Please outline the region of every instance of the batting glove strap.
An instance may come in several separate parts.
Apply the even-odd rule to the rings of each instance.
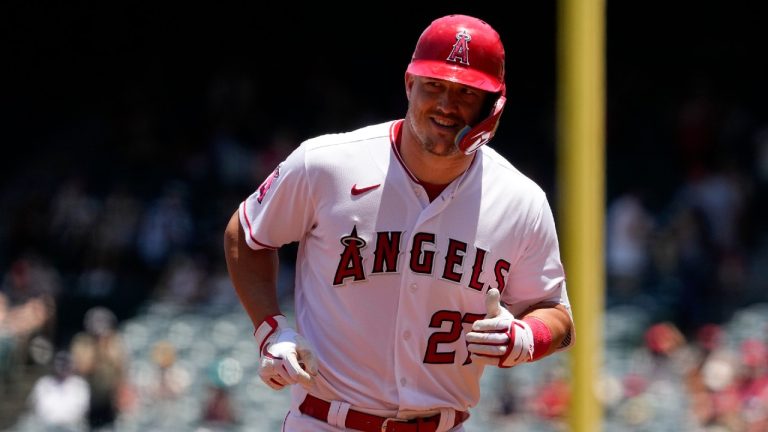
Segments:
[[[513,319],[507,333],[510,342],[504,355],[500,358],[498,366],[504,368],[509,368],[521,363],[527,362],[533,360],[534,346],[534,341],[532,329],[527,322],[521,320]]]
[[[270,337],[276,333],[279,327],[286,328],[288,327],[288,323],[286,317],[280,314],[274,315],[265,318],[259,325],[254,332],[254,336],[259,349],[260,356],[264,351],[266,342]]]

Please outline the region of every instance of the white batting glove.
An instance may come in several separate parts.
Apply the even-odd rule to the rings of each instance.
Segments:
[[[259,375],[263,382],[273,389],[279,390],[288,385],[299,384],[308,389],[311,384],[313,377],[317,375],[318,368],[314,352],[306,339],[289,326],[286,318],[282,315],[275,315],[266,318],[257,328],[254,334],[260,350],[260,366]]]
[[[500,293],[496,287],[488,290],[486,300],[487,314],[485,318],[475,321],[472,326],[472,330],[466,335],[467,347],[472,357],[472,361],[487,365],[493,365],[504,368],[508,368],[524,362],[530,361],[533,357],[533,335],[530,326],[524,321],[515,319],[513,315],[500,303]]]

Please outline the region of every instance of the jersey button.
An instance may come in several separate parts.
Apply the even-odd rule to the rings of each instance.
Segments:
[[[407,379],[405,378],[401,378],[400,381],[400,385],[404,387],[405,387],[407,383]]]
[[[403,333],[403,337],[405,340],[409,340],[411,336],[411,332],[407,330]]]
[[[410,285],[410,288],[411,292],[415,292],[416,291],[418,287],[417,284],[414,283]]]

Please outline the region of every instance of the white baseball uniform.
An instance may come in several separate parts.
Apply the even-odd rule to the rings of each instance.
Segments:
[[[553,216],[544,192],[489,146],[478,149],[470,168],[430,203],[425,190],[403,164],[396,143],[402,119],[340,134],[322,136],[303,142],[239,208],[239,217],[251,249],[274,248],[299,240],[295,288],[296,327],[315,348],[320,373],[310,393],[327,400],[345,401],[355,407],[388,413],[452,408],[462,412],[476,405],[480,396],[479,381],[484,367],[470,361],[464,338],[473,321],[486,316],[485,293],[489,288],[498,287],[512,314],[519,314],[536,302],[553,301],[569,307]],[[292,386],[294,410],[306,394],[300,386]]]

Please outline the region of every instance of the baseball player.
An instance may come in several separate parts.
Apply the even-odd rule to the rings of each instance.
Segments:
[[[275,391],[290,385],[292,403],[284,423],[284,431],[459,431],[480,397],[479,381],[485,367],[506,368],[537,360],[573,344],[573,326],[553,216],[544,191],[486,144],[494,136],[505,102],[504,49],[496,30],[478,18],[452,14],[433,21],[420,36],[404,77],[408,106],[405,118],[348,132],[309,139],[296,148],[234,213],[225,232],[225,252],[231,279],[241,301],[254,324],[262,380]],[[277,248],[299,241],[295,287],[295,327],[281,313],[276,296]]]

